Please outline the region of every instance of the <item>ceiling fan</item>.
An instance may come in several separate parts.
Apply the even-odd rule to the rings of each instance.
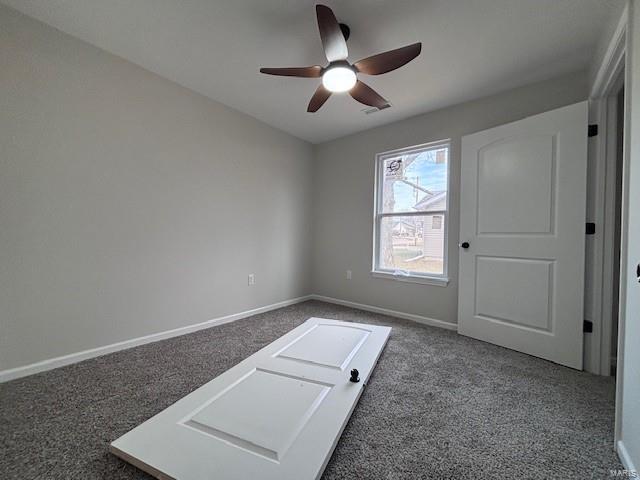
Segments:
[[[305,67],[277,68],[260,68],[261,73],[273,75],[312,78],[322,78],[322,83],[316,90],[307,107],[307,112],[316,112],[334,92],[348,92],[356,100],[366,105],[376,107],[380,109],[388,106],[388,102],[371,88],[357,78],[357,74],[378,75],[392,71],[408,63],[421,53],[421,43],[417,43],[368,57],[351,64],[347,61],[348,53],[346,41],[349,37],[350,30],[347,25],[339,24],[332,10],[328,6],[317,4],[316,9],[317,20],[323,48],[329,64],[324,67],[317,65]]]

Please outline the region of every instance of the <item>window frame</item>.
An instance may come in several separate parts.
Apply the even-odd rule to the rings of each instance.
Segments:
[[[371,273],[373,277],[412,283],[427,284],[441,286],[447,286],[449,282],[448,271],[449,256],[448,251],[448,242],[451,188],[451,138],[388,151],[375,154],[374,197],[373,220],[373,245]],[[443,215],[443,274],[430,274],[395,270],[381,268],[379,264],[381,223],[383,218],[388,217],[425,216],[425,212],[404,212],[382,213],[383,166],[386,159],[397,156],[402,156],[426,150],[433,150],[444,147],[448,149],[447,162],[447,190],[445,210],[429,212],[429,215]]]

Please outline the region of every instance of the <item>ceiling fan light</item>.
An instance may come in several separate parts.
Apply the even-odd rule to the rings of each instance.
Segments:
[[[322,85],[328,90],[332,92],[344,92],[353,88],[357,81],[356,74],[353,69],[345,66],[336,66],[325,71],[322,77]]]

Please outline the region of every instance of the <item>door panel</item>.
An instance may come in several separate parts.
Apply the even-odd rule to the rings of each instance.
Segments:
[[[344,370],[353,356],[368,337],[370,331],[363,328],[347,325],[332,325],[320,324],[315,326],[293,342],[275,356],[324,366]]]
[[[262,369],[255,369],[223,391],[186,419],[183,423],[203,433],[233,444],[248,451],[275,461],[281,460],[289,447],[318,407],[330,389],[329,385]],[[242,417],[237,418],[235,414],[239,408],[245,413]]]
[[[555,175],[555,144],[553,135],[508,138],[490,145],[481,149],[478,156],[478,234],[552,234],[554,205]],[[531,206],[536,204],[537,208],[532,210]]]
[[[388,338],[391,328],[312,318],[113,442],[110,448],[113,453],[161,479],[266,479],[299,480],[319,478],[354,408]],[[360,371],[360,382],[350,382],[350,371],[353,367]]]
[[[462,141],[460,242],[469,242],[469,248],[460,250],[459,302],[459,333],[534,355],[576,368],[582,369],[584,257],[584,232],[586,193],[587,140],[587,103],[583,102],[463,137]]]
[[[482,257],[478,256],[476,268],[476,296],[475,315],[486,318],[545,331],[551,331],[552,318],[550,318],[553,287],[553,262],[545,260],[519,259],[514,258]],[[520,295],[524,291],[528,291],[528,295]]]

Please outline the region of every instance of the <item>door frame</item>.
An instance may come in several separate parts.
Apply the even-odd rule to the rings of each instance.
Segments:
[[[590,95],[590,120],[598,126],[598,135],[592,139],[593,153],[592,163],[595,177],[589,192],[595,199],[591,221],[596,223],[596,234],[592,239],[592,249],[590,257],[586,261],[588,275],[591,281],[591,289],[585,293],[586,304],[585,311],[590,313],[594,328],[590,339],[585,338],[585,343],[589,348],[585,365],[585,370],[602,375],[610,375],[611,360],[610,355],[610,345],[612,333],[611,313],[613,301],[612,285],[614,240],[611,230],[615,204],[615,181],[617,157],[616,146],[618,129],[617,120],[617,95],[620,85],[624,83],[626,46],[627,9],[625,8],[615,33],[604,57]]]
[[[628,63],[628,16],[628,3],[624,8],[596,75],[590,94],[590,103],[593,120],[598,124],[599,134],[595,139],[595,189],[589,192],[595,196],[594,222],[602,226],[601,231],[608,235],[595,235],[593,254],[586,262],[592,262],[593,289],[585,294],[593,298],[594,330],[589,352],[590,360],[587,370],[603,375],[610,375],[610,349],[612,332],[611,313],[613,300],[612,281],[613,270],[614,238],[610,231],[606,230],[612,224],[615,205],[615,190],[612,186],[615,179],[617,158],[616,145],[618,129],[617,120],[617,96],[622,81],[626,87],[630,84],[629,69],[625,68]],[[618,338],[615,413],[614,451],[621,436],[622,396],[624,360],[626,274],[627,238],[628,184],[630,120],[629,116],[630,96],[627,92],[624,101],[624,109],[622,174],[621,225]]]

